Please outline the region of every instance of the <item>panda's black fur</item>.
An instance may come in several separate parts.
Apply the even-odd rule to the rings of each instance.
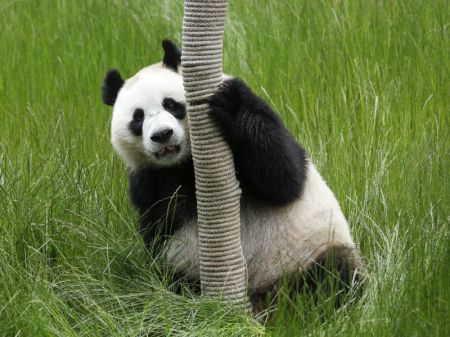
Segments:
[[[232,150],[239,179],[244,191],[261,200],[280,206],[291,202],[299,198],[302,192],[305,179],[306,154],[286,128],[277,114],[260,98],[252,92],[244,82],[236,78],[224,81],[224,82],[210,100],[210,114],[219,126],[225,138]]]
[[[315,269],[324,270],[324,266],[331,261],[339,271],[339,277],[347,285],[353,282],[352,276],[355,270],[361,267],[357,251],[350,236],[347,224],[333,195],[316,171],[303,149],[285,127],[279,116],[240,79],[228,77],[220,86],[208,102],[212,119],[216,122],[232,151],[235,163],[236,173],[242,188],[242,212],[249,223],[243,227],[244,253],[246,253],[245,239],[256,241],[248,252],[253,257],[248,257],[250,293],[257,298],[276,286],[284,275],[293,280],[298,280],[298,275],[305,275],[304,270],[299,273],[295,265],[303,259],[310,272]],[[140,164],[141,158],[136,158],[138,164],[130,166],[129,189],[132,202],[140,214],[140,230],[146,244],[151,245],[155,237],[169,237],[176,235],[189,237],[188,241],[196,240],[194,232],[188,223],[196,219],[196,204],[193,162],[189,152],[173,165]],[[115,105],[120,90],[127,85],[117,70],[113,69],[106,76],[102,88],[103,102],[108,105]],[[163,40],[165,54],[161,66],[179,74],[181,52],[171,41]],[[130,114],[128,128],[134,137],[142,138],[144,112],[139,105]],[[180,121],[185,119],[185,103],[166,96],[160,106]],[[270,252],[271,237],[276,241],[275,254],[293,253],[294,264],[283,260],[275,262],[274,269],[264,266],[264,255],[271,259]],[[319,234],[326,229],[326,214],[329,209],[336,225],[331,226],[337,235],[337,243],[324,250],[327,239]],[[317,229],[309,228],[308,217],[296,220],[296,208],[305,207],[318,207]],[[304,194],[308,179],[313,181],[309,189],[317,187],[325,195],[323,200]],[[311,247],[294,247],[292,242],[286,242],[297,234],[301,241],[303,233],[312,237],[302,244],[311,244]],[[127,144],[124,148],[113,139],[116,149],[126,161],[130,161]],[[196,279],[197,268],[185,266],[176,272],[185,273]],[[281,227],[271,228],[267,221],[285,221],[285,212],[287,221],[300,222],[296,225],[272,224]],[[245,226],[253,226],[252,216],[261,222],[260,234],[257,227],[247,230]],[[295,232],[284,237],[276,231],[282,229]],[[139,73],[131,80],[131,85],[139,79]],[[196,256],[183,251],[195,262]],[[314,255],[313,262],[309,262],[308,254]],[[309,242],[316,237],[320,238],[320,242]],[[112,135],[119,131],[112,128]],[[267,272],[267,283],[263,278]],[[126,143],[129,136],[123,136]],[[248,235],[260,236],[254,238]],[[187,242],[186,246],[194,244]]]
[[[102,96],[103,102],[107,105],[113,106],[116,100],[119,91],[123,85],[124,81],[121,76],[117,69],[111,69],[105,77],[102,88]]]
[[[140,215],[140,230],[147,245],[150,245],[155,237],[166,236],[170,236],[184,224],[184,220],[196,216],[196,202],[195,191],[194,170],[192,160],[188,160],[173,168],[162,168],[157,170],[146,168],[130,172],[129,177],[129,189],[132,202],[139,211]]]

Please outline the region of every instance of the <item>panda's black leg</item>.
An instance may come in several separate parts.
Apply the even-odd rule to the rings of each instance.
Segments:
[[[302,191],[306,175],[306,154],[286,128],[278,115],[259,97],[252,92],[242,80],[234,78],[225,81],[210,99],[211,115],[218,124],[226,140],[232,149],[238,174],[242,185],[260,199],[279,205],[283,205],[292,201],[299,197]]]
[[[294,273],[287,278],[287,283],[289,291],[289,296],[292,297],[305,291],[314,297],[315,301],[321,298],[332,298],[336,307],[340,307],[345,301],[348,294],[361,295],[364,288],[364,264],[357,250],[343,246],[330,247],[315,258],[314,263],[307,269],[306,273]]]
[[[282,276],[272,284],[263,289],[259,289],[250,295],[254,310],[257,312],[270,307],[285,297],[289,299],[286,304],[295,304],[295,298],[300,297],[304,305],[309,302],[308,298],[312,299],[314,303],[325,301],[328,303],[333,303],[336,308],[341,307],[348,299],[357,298],[361,295],[364,289],[364,264],[358,252],[354,248],[350,248],[343,246],[330,246],[315,258],[313,263],[305,269],[301,268],[288,274]]]

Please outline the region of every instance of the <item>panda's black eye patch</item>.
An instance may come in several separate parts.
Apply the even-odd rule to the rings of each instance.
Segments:
[[[143,120],[144,118],[144,113],[143,109],[139,108],[135,109],[135,110],[133,114],[133,120],[137,122],[139,122]]]
[[[142,128],[144,117],[144,110],[140,108],[136,108],[133,114],[133,118],[130,122],[129,124],[129,128],[133,135],[137,136],[141,136],[142,134]]]
[[[164,98],[164,99],[162,103],[163,108],[172,114],[175,118],[179,119],[183,119],[185,117],[186,113],[186,109],[184,104],[178,102],[171,98]]]

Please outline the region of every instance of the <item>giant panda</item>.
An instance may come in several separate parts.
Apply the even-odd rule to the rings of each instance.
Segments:
[[[241,208],[241,237],[248,273],[248,289],[252,299],[261,298],[279,287],[281,280],[299,280],[311,270],[323,269],[334,266],[344,287],[350,287],[362,264],[346,220],[336,198],[311,161],[310,157],[289,132],[278,115],[240,79],[224,75],[224,80],[209,101],[211,117],[219,127],[233,154],[237,176],[242,187]],[[140,231],[147,245],[151,245],[157,236],[165,238],[163,247],[170,265],[176,273],[194,282],[199,280],[199,268],[196,223],[196,203],[193,162],[191,157],[189,131],[186,113],[186,103],[180,66],[181,52],[174,43],[165,39],[162,44],[164,51],[163,61],[144,68],[125,81],[115,68],[105,75],[102,88],[103,102],[113,107],[111,127],[111,141],[114,148],[127,165],[129,172],[129,189],[132,203],[140,213]]]

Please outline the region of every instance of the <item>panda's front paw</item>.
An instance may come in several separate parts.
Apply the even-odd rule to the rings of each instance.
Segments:
[[[224,81],[218,88],[209,100],[210,113],[213,118],[219,122],[225,123],[229,123],[232,121],[228,119],[234,120],[239,111],[241,107],[241,97],[240,88],[242,81],[236,78],[232,78]]]

